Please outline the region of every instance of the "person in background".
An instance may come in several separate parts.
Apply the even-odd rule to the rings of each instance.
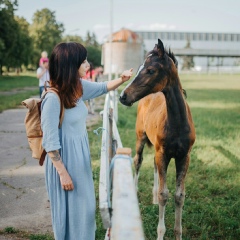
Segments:
[[[37,77],[39,80],[39,93],[41,98],[42,93],[44,90],[44,88],[45,84],[48,88],[49,85],[48,82],[50,79],[50,77],[48,67],[49,62],[48,58],[43,58],[42,61],[42,66],[37,69]]]
[[[95,82],[95,72],[93,64],[90,62],[89,63],[89,68],[86,73],[86,75],[82,77],[82,79],[87,80],[93,82]]]
[[[100,67],[95,68],[94,72],[95,70],[95,82],[98,82],[103,74],[103,67],[99,66]]]
[[[41,57],[39,61],[39,67],[42,67],[43,63],[43,60],[47,58],[48,58],[48,53],[45,51],[44,50],[41,54]]]
[[[64,116],[61,128],[59,128],[60,102],[55,93],[48,93],[43,100],[41,106],[41,126],[43,133],[43,147],[47,153],[45,160],[45,176],[48,195],[50,200],[52,223],[55,240],[95,240],[95,210],[96,208],[94,186],[91,164],[91,160],[88,135],[86,127],[86,120],[88,111],[84,101],[90,99],[95,98],[117,88],[122,84],[130,79],[133,69],[127,70],[123,72],[120,78],[111,81],[103,82],[92,82],[80,79],[86,75],[89,66],[87,59],[87,49],[82,45],[75,42],[70,42],[57,44],[51,54],[49,62],[50,82],[50,86],[57,88],[62,103],[65,109]]]
[[[95,77],[96,79],[94,67],[92,63],[90,61],[89,63],[89,68],[86,73],[86,75],[81,78],[83,79],[91,82],[95,82]],[[88,113],[93,114],[94,114],[94,110],[95,104],[94,99],[88,99],[86,104],[87,104],[88,109]]]

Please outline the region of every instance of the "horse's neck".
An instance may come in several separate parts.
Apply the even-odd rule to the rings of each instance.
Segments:
[[[182,125],[187,122],[186,110],[186,106],[183,94],[183,90],[182,88],[179,80],[176,80],[176,84],[172,84],[164,89],[163,93],[164,93],[166,100],[167,108],[168,120],[176,125],[178,123]]]

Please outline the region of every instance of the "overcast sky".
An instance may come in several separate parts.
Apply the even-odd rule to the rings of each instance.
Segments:
[[[240,33],[240,0],[203,0],[199,1],[193,0],[167,0],[163,1],[159,0],[112,0],[113,4],[113,30],[117,31],[124,27],[132,30],[151,31],[180,31],[238,33]],[[56,20],[64,25],[66,34],[76,34],[85,37],[87,31],[94,32],[101,43],[104,37],[110,33],[110,5],[111,0],[18,0],[19,5],[15,15],[23,17],[31,24],[33,15],[38,10],[45,8],[55,11]]]

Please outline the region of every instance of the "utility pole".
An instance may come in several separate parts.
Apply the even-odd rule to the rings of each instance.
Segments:
[[[112,78],[112,42],[113,26],[113,0],[110,0],[110,29],[109,44],[109,69],[108,80],[109,82]]]

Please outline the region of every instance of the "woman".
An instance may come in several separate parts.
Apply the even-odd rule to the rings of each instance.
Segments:
[[[60,105],[58,98],[54,93],[48,93],[42,103],[42,109],[41,122],[43,133],[43,146],[48,154],[45,159],[46,171],[46,184],[51,206],[52,222],[55,238],[57,240],[95,240],[95,197],[89,150],[88,136],[86,128],[86,119],[88,111],[83,101],[102,95],[108,91],[113,90],[129,79],[132,75],[132,69],[123,72],[121,78],[107,82],[96,83],[94,82],[83,81],[79,78],[86,75],[89,66],[86,49],[80,43],[71,42],[69,43],[61,43],[56,46],[51,54],[49,63],[50,81],[51,86],[58,89],[60,97],[65,109],[64,113],[64,117],[60,130],[58,127],[59,123]]]

